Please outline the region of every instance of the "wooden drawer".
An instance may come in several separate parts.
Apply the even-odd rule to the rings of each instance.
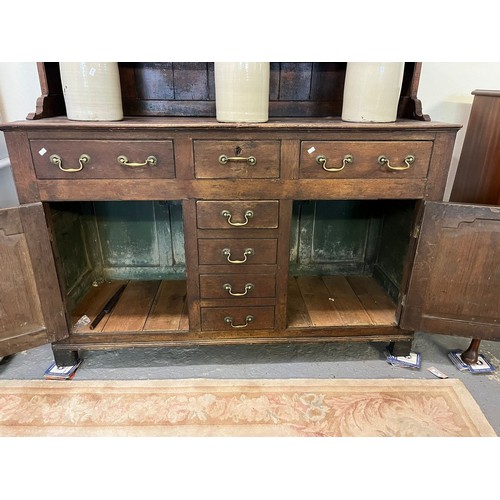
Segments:
[[[276,289],[276,278],[274,274],[207,274],[205,275],[200,275],[200,294],[202,299],[234,299],[261,298],[271,298],[275,297]]]
[[[194,140],[194,154],[195,174],[196,178],[236,178],[240,179],[259,178],[278,178],[280,174],[280,141],[268,141]]]
[[[227,239],[198,239],[199,261],[199,265],[217,265],[246,266],[254,264],[275,264],[277,257],[277,239],[235,239],[229,238]]]
[[[300,164],[300,178],[326,178],[330,179],[341,178],[391,178],[395,176],[403,178],[426,178],[429,166],[433,143],[432,141],[303,141],[301,145]],[[378,162],[381,155],[388,159],[390,164]],[[323,166],[334,170],[326,171]],[[326,162],[320,158],[326,158]]]
[[[30,146],[37,177],[41,179],[87,179],[154,178],[174,178],[175,174],[173,150],[173,142],[169,140],[158,141],[118,140],[30,140]],[[118,162],[119,157],[125,157],[129,165]],[[57,155],[60,159],[60,167],[53,155]],[[85,154],[89,160],[79,160]],[[155,157],[148,162],[149,157]]]
[[[209,331],[238,331],[244,334],[244,331],[270,329],[274,328],[274,306],[252,306],[250,307],[225,307],[201,308],[201,320],[202,330]]]
[[[278,211],[279,203],[277,200],[271,201],[255,201],[197,201],[197,227],[201,229],[230,229],[234,227],[249,228],[278,228]]]

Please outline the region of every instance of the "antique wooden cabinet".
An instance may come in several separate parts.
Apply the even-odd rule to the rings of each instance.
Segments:
[[[422,114],[417,95],[420,64],[407,62],[396,123],[347,123],[340,120],[346,63],[271,63],[270,121],[258,124],[218,123],[215,119],[213,65],[209,63],[119,63],[125,120],[117,122],[79,122],[66,119],[57,63],[40,63],[39,70],[43,95],[26,121],[3,124],[21,206],[0,212],[0,254],[2,258],[0,356],[51,342],[57,364],[70,364],[83,349],[246,343],[360,341],[388,342],[399,353],[409,351],[414,330],[493,339],[500,338],[498,320],[499,208],[442,203],[455,136],[461,126],[433,122]],[[92,320],[121,285],[127,285],[114,309],[93,330],[76,322],[85,315]]]

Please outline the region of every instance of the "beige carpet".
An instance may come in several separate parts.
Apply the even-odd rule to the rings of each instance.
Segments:
[[[337,379],[233,380],[190,379],[186,380],[113,381],[0,381],[0,436],[351,436],[399,436],[472,437],[496,435],[475,401],[460,380],[406,380],[402,379],[370,380]]]

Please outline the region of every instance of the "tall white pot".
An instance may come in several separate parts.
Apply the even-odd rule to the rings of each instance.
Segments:
[[[342,113],[342,120],[352,122],[392,122],[396,120],[404,70],[404,62],[348,62],[346,71]]]
[[[270,66],[270,62],[214,62],[215,78],[216,112],[216,119],[221,122],[268,122]]]
[[[117,62],[60,62],[60,69],[61,78],[68,119],[86,121],[118,121],[123,119],[121,91],[118,66]]]

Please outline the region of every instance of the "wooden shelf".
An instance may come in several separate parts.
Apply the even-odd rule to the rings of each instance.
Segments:
[[[214,117],[216,113],[215,102],[214,62],[119,62],[119,69],[123,110],[126,116],[195,116]],[[341,116],[345,77],[347,62],[270,62],[269,117],[320,117]],[[38,67],[42,95],[37,101],[36,111],[28,115],[28,119],[37,119],[65,115],[66,111],[58,62],[39,62]],[[406,62],[398,108],[398,118],[429,121],[429,117],[422,114],[422,106],[417,97],[417,92],[421,69],[421,62]]]
[[[106,282],[91,289],[77,306],[72,315],[72,324],[74,325],[82,315],[86,315],[92,320],[121,285],[126,283],[127,285],[118,302],[111,313],[103,318],[94,330],[90,330],[88,325],[72,329],[74,334],[92,334],[116,332],[139,332],[170,331],[174,330],[187,331],[189,326],[186,298],[186,282],[182,280],[157,280],[153,281],[120,281]]]
[[[289,328],[317,327],[332,327],[365,325],[378,326],[393,326],[397,324],[395,316],[396,306],[377,282],[373,278],[365,276],[301,276],[289,278],[288,286],[288,296],[287,319]]]

